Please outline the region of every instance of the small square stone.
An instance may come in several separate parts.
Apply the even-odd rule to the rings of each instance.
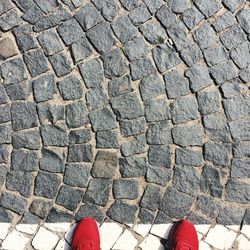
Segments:
[[[137,29],[136,28],[132,23],[128,16],[120,16],[122,17],[118,17],[112,24],[112,29],[113,29],[115,34],[122,43],[126,43],[128,41],[133,39],[138,33]]]
[[[37,5],[35,5],[31,7],[24,11],[26,12],[22,15],[23,20],[24,20],[30,23],[30,24],[34,24],[38,21],[45,15]]]
[[[165,28],[169,28],[174,22],[175,24],[176,18],[176,16],[175,15],[168,6],[169,5],[164,5],[156,12],[156,16],[157,18]]]
[[[144,153],[146,150],[146,138],[144,134],[140,135],[136,135],[131,138],[130,139],[130,140],[121,144],[121,152],[123,156],[129,156],[141,153]]]
[[[209,75],[209,72],[207,67],[205,63],[200,63],[186,70],[185,75],[189,78],[190,82],[190,87],[193,92],[196,92],[212,84],[213,82]]]
[[[205,50],[204,51],[204,56],[206,61],[209,66],[212,66],[217,64],[223,61],[225,61],[229,58],[227,50],[221,45],[217,46],[216,46],[208,48]]]
[[[94,51],[92,46],[88,40],[84,35],[80,40],[72,44],[71,49],[74,61],[76,63],[80,61],[85,59],[91,55]]]
[[[91,145],[87,144],[79,144],[77,145],[70,145],[68,151],[68,156],[67,161],[70,162],[91,162],[93,158],[93,149]]]
[[[132,10],[131,10],[129,14],[129,18],[130,18],[134,25],[139,25],[143,23],[148,20],[151,16],[150,12],[149,11],[144,3],[141,3],[141,4]]]
[[[90,176],[90,171],[92,167],[91,165],[87,164],[80,164],[70,163],[72,164],[67,164],[65,170],[64,178],[63,180],[65,184],[76,187],[87,187]]]
[[[33,85],[34,97],[36,101],[36,102],[40,102],[47,101],[53,99],[55,94],[56,94],[56,87],[55,80],[53,75],[44,75],[42,76],[41,76],[32,82]]]
[[[219,92],[217,91],[203,91],[198,93],[198,101],[199,109],[201,112],[201,113],[205,115],[213,113],[219,111],[220,107],[220,101]]]
[[[120,123],[120,128],[122,135],[126,137],[129,136],[138,134],[146,132],[146,121],[144,117],[142,117],[138,118],[129,120],[121,120]]]
[[[24,82],[10,84],[6,85],[5,86],[5,87],[6,92],[4,91],[3,94],[6,93],[7,92],[8,95],[10,100],[12,101],[23,100],[27,100],[30,95],[32,92],[32,86],[31,81],[22,81]]]
[[[112,48],[116,41],[114,35],[110,26],[111,25],[106,22],[104,22],[102,23],[97,25],[91,29],[87,31],[87,36],[90,40],[94,46],[101,54],[107,52]]]
[[[56,199],[56,203],[72,211],[74,211],[80,203],[82,199],[84,192],[84,191],[77,189],[64,185],[62,186],[61,186],[58,194]]]
[[[235,10],[245,1],[243,0],[223,0],[223,2],[226,6],[227,7],[229,8],[231,12],[235,12]]]
[[[37,46],[36,44],[34,34],[33,36],[32,26],[28,24],[24,24],[26,25],[21,25],[13,29],[13,32],[15,36],[18,47],[21,52],[25,52],[32,49],[36,48]]]
[[[0,15],[1,15],[9,10],[14,7],[11,1],[9,0],[5,0],[7,1],[2,2],[0,8]]]
[[[25,53],[24,56],[24,61],[32,77],[34,77],[46,72],[49,70],[48,64],[45,56],[42,50],[37,49],[39,50],[35,50]]]
[[[211,26],[206,22],[199,27],[199,28],[194,31],[193,35],[194,39],[198,44],[199,46],[202,50],[207,48],[214,44],[218,41],[218,38],[215,32]]]
[[[109,131],[101,131],[96,133],[96,147],[99,148],[119,148],[118,134],[117,131],[113,131],[111,130]]]
[[[156,166],[168,168],[172,167],[171,166],[171,154],[169,146],[165,145],[157,145],[155,146],[151,146],[149,147],[148,156],[148,160],[151,165]]]
[[[105,76],[112,79],[112,78],[119,77],[125,73],[127,71],[128,67],[125,61],[125,59],[120,49],[116,48],[102,55],[101,58],[103,61],[104,70]]]
[[[104,179],[98,178],[90,180],[90,182],[87,190],[85,193],[83,200],[85,202],[89,202],[97,205],[101,205],[103,206],[107,205],[107,204],[109,200],[109,194],[111,190],[112,182],[112,180],[108,179]]]
[[[164,45],[159,45],[153,49],[153,54],[154,60],[159,71],[162,73],[165,71],[174,67],[181,63],[181,61],[175,49],[166,44],[162,44]]]
[[[246,43],[241,44],[235,48],[235,49],[231,51],[231,57],[236,64],[239,68],[246,68],[250,63],[250,46],[249,42],[244,42]]]
[[[134,179],[129,180],[125,179],[117,179],[119,180],[114,180],[113,187],[113,191],[115,199],[133,199],[131,200],[138,198],[139,194],[139,184],[137,180],[132,180]]]
[[[38,126],[37,114],[36,110],[36,106],[34,103],[28,102],[14,102],[13,104],[12,102],[11,108],[12,124],[13,130],[18,130],[35,127]]]
[[[169,98],[174,98],[178,96],[186,95],[190,93],[189,84],[189,83],[188,79],[184,77],[183,73],[177,70],[171,70],[164,74],[164,77],[166,89],[167,94]]]
[[[104,107],[104,108],[97,111],[92,112],[89,114],[91,123],[92,123],[93,129],[95,131],[100,131],[113,129],[117,127],[116,120],[116,118],[114,114],[109,107]]]
[[[64,52],[60,52],[60,53],[53,55],[49,57],[49,60],[52,65],[53,68],[57,76],[60,77],[68,74],[72,71],[73,63],[71,57],[70,57]]]
[[[66,125],[62,124],[57,124],[59,125],[45,125],[40,127],[41,135],[45,146],[67,146],[68,142],[67,130]]]
[[[250,25],[249,21],[250,13],[249,9],[245,8],[244,8],[238,13],[237,14],[237,19],[244,31],[249,34],[250,32]]]
[[[57,29],[60,36],[64,42],[67,46],[72,44],[72,43],[76,42],[82,38],[83,36],[84,38],[84,33],[78,22],[73,18],[62,22],[58,27]]]
[[[85,143],[91,140],[92,136],[91,129],[89,128],[85,128],[87,129],[82,129],[72,130],[69,134],[69,144],[80,144]]]
[[[117,115],[119,120],[127,119],[131,119],[139,117],[143,115],[144,113],[143,108],[140,102],[138,97],[135,92],[133,92],[128,94],[116,97],[111,100],[111,104],[115,114]]]
[[[2,15],[1,14],[0,21],[0,26],[1,30],[6,31],[10,30],[14,27],[17,26],[22,23],[22,20],[20,14],[17,10],[17,8],[14,8],[10,10]]]
[[[91,110],[93,110],[101,108],[107,105],[108,103],[108,98],[102,87],[100,88],[93,88],[89,89],[87,93],[86,92],[86,97],[88,108]]]
[[[1,71],[4,82],[2,83],[6,84],[17,83],[23,81],[25,78],[25,65],[22,59],[20,58],[15,58],[17,59],[12,59],[1,64]]]
[[[214,23],[213,22],[213,26],[217,32],[221,32],[220,31],[225,29],[235,24],[236,22],[236,21],[233,14],[230,14],[232,13],[228,11],[224,13],[219,17],[218,17]]]
[[[57,174],[44,172],[40,171],[37,176],[35,180],[35,186],[34,191],[35,195],[44,197],[50,199],[54,199],[56,196],[61,180],[59,176]],[[45,187],[46,184],[46,189]]]
[[[183,11],[182,17],[183,21],[189,29],[191,29],[195,26],[202,20],[204,19],[204,17],[198,9],[194,6],[193,6],[187,10],[184,13]]]
[[[171,130],[171,123],[168,121],[161,121],[153,124],[150,124],[146,134],[147,142],[148,144],[153,145],[171,144],[172,143]]]
[[[45,14],[48,14],[53,11],[58,7],[59,3],[58,4],[57,0],[49,0],[44,3],[40,3],[42,2],[38,0],[34,0],[34,1],[40,8]]]
[[[146,119],[148,122],[152,122],[157,121],[166,120],[170,119],[170,113],[169,102],[164,98],[160,98],[162,99],[155,99],[149,100],[145,102],[145,111]]]
[[[155,14],[156,11],[162,6],[164,2],[161,0],[144,0],[144,2],[148,8],[152,15]]]
[[[176,98],[171,107],[171,112],[173,123],[176,124],[188,121],[193,120],[199,119],[198,106],[195,96],[191,95],[190,95],[188,96],[187,96]]]
[[[79,69],[82,76],[84,80],[87,87],[90,88],[97,87],[101,87],[102,85],[103,79],[104,77],[102,65],[100,60],[96,59],[92,59],[82,63],[82,64],[79,65]]]
[[[202,52],[198,45],[195,43],[191,43],[188,47],[180,52],[182,60],[186,63],[189,67],[193,65],[199,61],[203,58]]]
[[[6,143],[7,144],[11,143],[11,133],[12,129],[10,124],[2,124],[4,125],[0,125],[0,144]]]
[[[4,104],[6,105],[0,105],[0,123],[2,123],[7,122],[11,120],[10,105],[8,104]]]
[[[202,146],[202,127],[198,125],[178,125],[172,129],[173,140],[175,144],[182,146]]]
[[[162,94],[165,94],[165,88],[164,83],[161,77],[156,73],[154,73],[142,79],[139,86],[141,95],[144,101],[155,97]]]
[[[85,31],[95,26],[104,20],[102,16],[92,3],[86,3],[74,16],[75,18],[80,24],[84,30]]]
[[[139,6],[140,2],[139,0],[120,0],[120,1],[122,4],[127,10],[131,10],[138,6]]]
[[[169,5],[172,11],[176,13],[181,13],[190,8],[191,6],[191,4],[189,0],[170,0],[170,1]]]
[[[176,151],[176,164],[179,165],[199,166],[201,166],[203,162],[203,157],[202,150],[194,150],[186,148],[177,148]]]
[[[63,99],[66,100],[73,100],[80,99],[83,95],[83,90],[81,81],[75,76],[74,75],[70,75],[63,80],[58,83],[58,86]]]
[[[124,51],[124,52],[131,62],[132,61],[137,60],[144,57],[149,53],[150,49],[144,38],[141,36],[134,38],[133,40],[129,41],[125,44]]]
[[[167,169],[163,166],[149,166],[147,170],[146,177],[147,182],[152,183],[154,183],[165,187],[168,182],[172,179],[173,172],[172,169]]]
[[[214,66],[213,66],[210,68],[210,72],[213,77],[215,80],[217,84],[221,84],[226,81],[230,80],[238,76],[238,70],[237,68],[231,60],[228,61],[224,62],[223,62]]]
[[[12,152],[11,159],[11,170],[22,171],[28,172],[31,171],[37,171],[38,167],[38,156],[36,152],[32,151],[17,150],[13,150]]]
[[[220,33],[220,38],[223,45],[229,50],[230,50],[240,44],[246,41],[247,39],[246,35],[238,24],[236,24],[227,29],[223,32]]]
[[[122,77],[113,79],[114,80],[109,81],[108,86],[108,92],[110,97],[114,97],[128,93],[132,92],[133,90],[132,83],[129,75],[127,75]]]
[[[139,28],[145,38],[152,44],[160,44],[164,43],[165,39],[167,38],[167,34],[163,27],[157,22],[149,21],[141,25],[140,26]]]
[[[194,2],[195,4],[199,9],[206,17],[207,18],[211,16],[216,12],[222,7],[220,1],[218,0],[195,0]]]
[[[40,33],[40,34],[38,37],[39,42],[41,45],[43,49],[46,56],[54,55],[54,54],[59,52],[63,50],[63,46],[57,34],[54,30],[50,29],[51,30],[46,30]]]
[[[147,58],[143,58],[135,61],[130,64],[130,65],[132,80],[137,80],[143,77],[147,76],[155,71],[155,68],[151,59]]]

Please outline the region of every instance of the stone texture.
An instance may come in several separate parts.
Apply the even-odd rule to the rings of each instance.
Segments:
[[[130,140],[121,144],[121,152],[123,156],[129,156],[142,153],[146,151],[146,139],[145,135],[141,134],[143,135],[136,135],[131,138],[130,139]]]
[[[82,29],[76,20],[72,18],[72,19],[67,20],[62,22],[58,27],[57,29],[60,36],[65,44],[68,46],[75,42],[76,42],[81,39],[84,35],[84,33]]]
[[[112,24],[112,29],[113,29],[115,34],[122,43],[124,43],[128,41],[133,39],[138,33],[138,32],[136,28],[132,23],[128,16],[120,16],[122,17],[118,17]]]
[[[101,15],[98,11],[93,4],[89,3],[85,5],[74,15],[75,19],[79,22],[81,26],[84,30],[85,31],[95,26],[99,23],[103,21],[103,17]]]
[[[209,75],[209,72],[207,66],[203,63],[199,64],[198,64],[186,70],[185,75],[189,78],[190,82],[190,89],[194,92],[196,92],[212,84],[212,80]]]
[[[131,157],[121,158],[119,160],[119,164],[122,177],[135,177],[144,176],[147,170],[148,166],[147,160],[146,157],[130,156]]]
[[[157,96],[165,93],[165,90],[164,83],[159,75],[160,74],[155,73],[143,78],[140,83],[140,92],[143,100],[147,100]]]
[[[93,177],[102,178],[111,178],[113,177],[118,166],[118,160],[117,153],[115,152],[105,151],[103,150],[99,150],[96,155],[96,156],[91,173]]]
[[[182,146],[201,146],[202,144],[202,130],[201,126],[197,125],[188,126],[178,125],[172,129],[173,140],[175,144]]]
[[[36,102],[40,102],[47,101],[54,98],[54,96],[56,93],[57,92],[56,87],[55,80],[53,75],[45,75],[38,78],[32,82],[33,86],[34,97],[36,101]]]
[[[35,195],[43,197],[50,199],[54,199],[56,196],[61,180],[59,176],[57,174],[44,172],[40,171],[37,176],[35,180],[35,186],[34,191]]]
[[[87,203],[83,205],[82,205],[76,214],[76,220],[79,221],[84,218],[89,217],[93,217],[97,222],[101,223],[104,219],[104,215],[100,207],[92,204]]]
[[[163,197],[161,202],[160,209],[169,216],[176,219],[181,218],[190,210],[192,204],[194,199],[191,197],[185,194],[184,194],[173,188],[168,188],[165,193]]]
[[[118,200],[113,203],[107,212],[107,215],[112,219],[119,222],[128,223],[134,223],[135,219],[135,214],[138,208],[136,205],[129,205],[128,203],[121,201]]]
[[[220,102],[219,92],[215,91],[202,91],[198,93],[198,103],[200,112],[204,115],[210,114],[215,112],[219,111],[220,107],[221,107]]]
[[[80,144],[85,143],[91,140],[92,135],[91,133],[91,129],[87,128],[86,129],[82,129],[72,130],[69,134],[68,141],[69,139],[69,144]]]
[[[152,62],[153,61],[148,58],[144,58],[135,61],[130,64],[131,74],[132,80],[137,80],[144,77],[149,75],[155,71],[155,68]]]
[[[147,182],[152,183],[158,184],[159,185],[164,186],[171,180],[173,172],[172,169],[166,169],[165,167],[155,166],[149,166],[147,170],[146,177]]]
[[[1,144],[0,147],[0,163],[8,163],[9,155],[10,155],[8,146],[6,145],[8,144]],[[3,170],[3,174],[5,172],[4,169]],[[3,168],[4,168],[3,165],[1,165],[2,167]]]
[[[230,130],[232,134],[233,139],[237,141],[244,140],[249,140],[250,136],[249,130],[250,126],[250,120],[248,119],[244,119],[242,120],[234,121],[229,123],[230,129]]]
[[[49,60],[52,65],[53,68],[57,76],[60,77],[69,74],[72,70],[72,65],[73,63],[71,58],[65,52],[61,52],[57,54],[55,54],[49,57]]]
[[[153,145],[158,145],[171,144],[172,140],[171,133],[171,125],[169,121],[162,121],[149,125],[146,136],[147,142],[148,144]]]
[[[89,57],[94,51],[92,46],[88,40],[84,35],[81,39],[72,44],[71,49],[72,55],[75,63],[76,63]]]
[[[241,44],[234,49],[231,53],[231,56],[233,60],[239,68],[246,68],[249,63],[250,65],[250,46],[248,42],[244,42],[246,43]]]
[[[167,36],[166,32],[162,26],[157,22],[148,21],[140,26],[140,30],[145,38],[152,44],[159,44],[163,43]]]
[[[120,126],[121,134],[126,137],[128,136],[135,135],[145,132],[146,128],[146,121],[144,117],[142,117],[138,118],[129,120],[124,120],[120,121]]]
[[[181,60],[179,58],[177,53],[174,48],[169,46],[170,45],[162,44],[164,45],[159,45],[154,48],[153,50],[153,54],[154,60],[158,69],[161,73],[176,66],[181,63]]]
[[[165,28],[167,28],[171,26],[176,20],[176,16],[175,16],[167,5],[163,5],[156,13],[156,16],[157,18]]]
[[[32,77],[38,76],[39,75],[48,71],[49,68],[48,65],[46,58],[42,51],[38,49],[39,50],[35,50],[25,53],[24,56],[24,61],[27,66],[28,70]]]
[[[245,1],[243,0],[223,0],[223,3],[229,8],[231,12],[234,12],[239,6],[241,4]]]
[[[16,59],[12,59],[1,64],[1,70],[2,76],[4,80],[4,84],[8,84],[21,82],[22,81],[26,78],[25,75],[25,65],[22,59],[20,58],[14,58]]]
[[[192,120],[195,120],[199,118],[198,110],[198,106],[196,98],[192,95],[190,95],[188,96],[180,97],[175,99],[175,100],[170,107],[172,118],[174,124],[177,124]]]
[[[65,170],[64,178],[63,180],[65,184],[76,187],[87,187],[90,174],[91,166],[87,164],[78,163],[80,164],[78,164],[72,163],[66,165]]]
[[[0,105],[0,123],[2,123],[7,122],[11,120],[10,105],[8,104],[4,104],[6,105]]]
[[[179,165],[183,165],[198,166],[202,165],[203,161],[203,157],[202,150],[193,150],[189,148],[177,148],[176,151],[176,164]]]
[[[50,201],[46,201],[42,199],[38,199],[34,200],[30,206],[29,211],[30,209],[30,212],[40,217],[40,218],[44,218],[48,215],[50,210],[52,207],[52,202]]]
[[[14,8],[5,13],[6,14],[1,15],[0,22],[0,26],[1,30],[5,31],[5,32],[12,29],[14,27],[19,25],[22,21],[21,17],[20,16],[20,12],[18,12],[16,8]]]
[[[245,210],[244,208],[234,207],[226,207],[220,212],[217,218],[217,222],[223,225],[240,225],[243,217],[244,217]]]
[[[132,83],[129,75],[125,75],[125,76],[118,78],[112,79],[114,80],[109,81],[108,86],[108,93],[110,97],[114,97],[128,93],[132,92],[133,90]]]
[[[96,133],[96,147],[99,148],[119,148],[118,134],[117,131],[113,131],[111,130],[109,131],[101,131]]]
[[[220,171],[212,166],[208,165],[205,165],[201,176],[201,191],[209,194],[214,197],[220,198],[222,196],[223,188],[221,181],[221,176]]]
[[[206,17],[210,17],[211,16],[216,12],[222,7],[220,3],[220,1],[216,0],[211,1],[205,0],[195,0],[194,2],[195,4]]]
[[[126,72],[127,68],[127,66],[121,51],[120,49],[115,49],[111,51],[102,55],[102,57],[101,57],[103,61],[104,71],[106,77],[111,78],[118,77],[122,75]]]
[[[104,90],[104,88],[92,88],[86,93],[87,104],[90,110],[95,110],[103,107],[107,105],[108,103],[108,98]]]
[[[171,70],[164,74],[164,77],[166,89],[167,94],[169,98],[175,98],[178,96],[186,95],[190,93],[189,84],[189,82],[187,78],[185,78],[181,72],[177,70]]]
[[[89,144],[81,144],[77,145],[70,145],[69,147],[67,161],[70,162],[91,162],[93,157],[93,150],[91,145]]]
[[[194,6],[192,6],[192,7],[184,11],[182,15],[183,21],[189,29],[191,29],[195,26],[202,20],[204,19],[204,17],[200,11]]]
[[[17,54],[17,50],[14,42],[11,38],[7,37],[0,40],[0,59],[3,60],[4,60],[8,58],[16,55]]]
[[[6,85],[5,88],[6,91],[3,91],[2,94],[7,96],[8,94],[9,99],[12,101],[23,100],[27,100],[30,95],[32,92],[32,85],[30,81],[22,81],[24,82],[15,83]],[[7,95],[6,94],[7,91]]]
[[[210,67],[217,64],[228,59],[228,53],[225,48],[221,45],[218,46],[210,47],[205,50],[204,49],[204,54],[206,61]]]
[[[113,184],[113,192],[115,199],[130,199],[132,200],[138,198],[139,194],[139,185],[138,181],[131,179],[132,180],[122,179],[118,179],[120,180],[115,180]]]
[[[148,156],[149,163],[154,166],[162,166],[168,168],[172,167],[171,166],[171,155],[170,151],[169,146],[163,145],[159,146],[151,146],[149,147]]]
[[[173,187],[175,188],[181,192],[188,194],[192,196],[196,196],[199,192],[200,188],[200,176],[198,172],[194,167],[190,166],[176,166],[175,168],[175,172],[173,180]]]
[[[231,13],[232,12],[227,11],[217,18],[213,24],[214,27],[217,32],[221,32],[220,31],[225,29],[235,24],[236,21],[234,17]]]
[[[109,194],[111,190],[112,182],[110,179],[104,179],[98,178],[90,180],[87,191],[86,191],[84,196],[83,199],[84,202],[88,202],[92,203],[96,205],[99,205],[106,206],[109,200]]]
[[[40,34],[38,37],[38,39],[44,51],[45,55],[49,56],[52,55],[53,55],[63,50],[63,46],[61,42],[60,41],[59,37],[55,31],[50,29],[51,30],[46,30],[40,33]]]
[[[188,47],[180,52],[182,60],[189,66],[191,66],[198,62],[198,61],[202,59],[202,54],[201,50],[197,44],[195,43],[191,43]]]
[[[11,143],[11,126],[8,124],[5,125],[5,124],[1,125],[0,126],[0,142],[1,144],[4,143],[8,144]]]
[[[141,4],[132,10],[131,10],[129,14],[129,18],[130,18],[134,25],[136,25],[136,26],[141,24],[148,20],[151,16],[151,15],[148,9],[144,3],[141,3]]]
[[[231,175],[232,178],[249,178],[250,174],[249,166],[250,162],[250,160],[246,158],[247,159],[238,159],[236,158],[232,160]]]
[[[250,14],[249,9],[246,8],[246,9],[241,10],[237,15],[237,19],[239,22],[244,31],[249,34],[250,32],[249,16]]]
[[[87,36],[93,44],[96,49],[101,53],[104,53],[108,51],[112,48],[116,41],[113,33],[111,28],[109,24],[105,22],[102,23],[97,25],[91,29],[87,31]]]
[[[65,185],[61,186],[58,194],[56,199],[56,203],[72,211],[74,211],[82,200],[83,192],[82,190],[72,188]]]
[[[41,134],[43,142],[45,146],[67,146],[68,141],[67,134],[66,126],[63,124],[59,124],[61,125],[45,125],[40,127]]]

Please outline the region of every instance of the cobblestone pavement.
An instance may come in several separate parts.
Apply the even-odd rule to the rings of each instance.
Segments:
[[[119,0],[0,0],[0,188],[0,248],[5,249],[68,249],[75,221],[87,216],[94,216],[101,225],[102,249],[163,249],[163,243],[172,222],[182,218],[187,218],[197,225],[200,241],[200,249],[250,249],[250,24],[250,3],[244,0]]]

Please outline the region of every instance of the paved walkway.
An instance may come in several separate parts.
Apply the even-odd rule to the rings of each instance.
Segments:
[[[90,0],[0,0],[0,189],[0,248],[9,250],[36,249],[69,249],[70,240],[75,221],[87,216],[95,217],[99,223],[102,236],[102,249],[163,249],[171,223],[182,218],[187,218],[195,224],[199,233],[200,249],[250,249],[250,41],[250,3],[244,0]]]

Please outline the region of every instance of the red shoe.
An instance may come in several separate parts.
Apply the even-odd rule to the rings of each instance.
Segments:
[[[100,250],[100,237],[98,227],[96,221],[92,218],[85,218],[78,223],[74,232],[72,243],[72,250]]]
[[[174,225],[170,232],[169,239],[171,250],[198,250],[199,247],[198,238],[196,230],[194,226],[190,221],[186,220],[181,220]]]

